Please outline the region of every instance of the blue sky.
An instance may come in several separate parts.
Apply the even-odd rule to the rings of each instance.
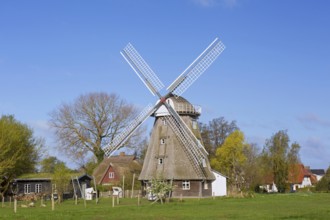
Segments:
[[[100,0],[96,1],[84,0],[29,0],[2,0],[0,4],[0,114],[14,114],[16,118],[32,127],[37,135],[45,138],[51,154],[64,158],[54,150],[54,143],[51,132],[48,127],[49,113],[63,102],[71,102],[81,94],[101,91],[118,94],[129,102],[142,108],[149,103],[153,103],[157,100],[148,91],[118,52],[130,41],[150,65],[165,85],[168,85],[218,36],[227,47],[216,61],[184,94],[188,100],[203,107],[203,113],[199,120],[205,123],[212,119],[223,116],[228,120],[235,120],[249,142],[256,142],[261,149],[266,140],[279,130],[287,129],[292,142],[297,141],[301,146],[300,156],[304,164],[316,168],[327,168],[330,163],[330,104],[329,100],[330,88],[330,2],[326,0],[184,0],[177,1],[127,0]]]

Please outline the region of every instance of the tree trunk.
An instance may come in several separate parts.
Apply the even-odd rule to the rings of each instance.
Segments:
[[[104,160],[104,157],[105,153],[101,148],[97,148],[97,150],[95,147],[94,154],[97,159],[97,162],[100,163]]]

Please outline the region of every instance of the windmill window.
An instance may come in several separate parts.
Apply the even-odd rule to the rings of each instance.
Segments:
[[[159,165],[163,164],[163,158],[159,158],[158,160],[158,164],[161,164]]]
[[[162,118],[162,124],[165,125],[166,125],[166,119],[164,118]]]
[[[31,185],[29,184],[24,184],[24,194],[28,194],[31,193]]]
[[[165,144],[165,139],[163,137],[161,140],[160,138],[160,143],[161,145]]]
[[[35,193],[41,193],[42,191],[42,184],[36,184],[35,187]]]
[[[205,169],[207,167],[206,162],[206,161],[203,157],[202,160],[202,165]]]
[[[198,128],[197,121],[192,121],[192,125],[193,129],[197,130],[196,129]]]
[[[109,177],[110,179],[114,179],[114,176],[115,178],[114,172],[109,172]]]
[[[190,181],[186,180],[185,180],[183,181],[182,182],[182,189],[185,190],[190,190]]]

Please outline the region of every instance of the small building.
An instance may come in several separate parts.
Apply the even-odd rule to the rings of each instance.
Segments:
[[[216,179],[212,182],[212,190],[213,196],[227,196],[227,177],[220,173],[214,170],[212,170],[213,173]]]
[[[99,166],[94,169],[93,174],[97,185],[103,185],[118,186],[121,182],[124,175],[126,180],[127,181],[131,181],[135,173],[136,179],[139,175],[142,167],[140,163],[134,155],[127,155],[122,151],[119,155],[106,158],[99,164]]]
[[[31,174],[24,177],[15,179],[12,184],[15,185],[15,194],[23,196],[26,195],[33,195],[31,194],[40,195],[49,195],[56,192],[56,184],[53,183],[51,178],[52,174]],[[91,187],[91,181],[93,178],[86,174],[81,175],[73,175],[72,178],[68,184],[68,192],[65,192],[64,198],[71,198],[74,194],[74,187],[76,190],[77,196],[80,197],[84,196],[84,193],[82,196],[81,192],[85,192],[85,189]],[[71,183],[73,179],[73,184]]]
[[[86,189],[91,188],[91,182],[93,179],[92,177],[87,174],[85,174],[83,175],[77,176],[72,178],[70,186],[71,184],[72,186],[72,190],[69,191],[69,193],[68,197],[72,197],[74,194],[75,191],[76,193],[78,198],[85,198],[86,191]],[[73,180],[73,185],[72,183]],[[85,193],[81,193],[84,192],[85,192]]]
[[[39,194],[50,195],[52,192],[52,187],[51,178],[19,178],[14,180],[14,184],[16,187],[15,193],[18,195],[35,194]]]

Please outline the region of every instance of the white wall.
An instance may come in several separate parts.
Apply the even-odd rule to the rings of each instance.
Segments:
[[[213,193],[211,193],[215,196],[226,196],[227,194],[227,178],[220,173],[215,171],[212,171],[214,175],[216,178],[216,180],[212,182],[212,189]]]

